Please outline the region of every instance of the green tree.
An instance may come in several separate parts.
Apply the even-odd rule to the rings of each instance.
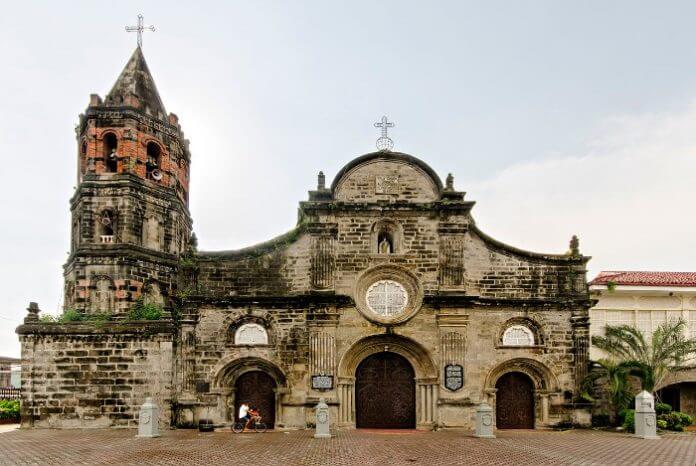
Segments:
[[[628,407],[632,398],[628,377],[630,373],[631,366],[624,363],[618,363],[613,360],[604,358],[592,362],[592,367],[590,372],[584,382],[584,391],[587,397],[591,388],[595,383],[601,379],[606,379],[604,386],[607,390],[609,395],[609,400],[612,406],[611,421],[616,422],[619,418],[620,412]]]
[[[685,337],[686,321],[681,319],[664,322],[655,329],[649,339],[639,330],[634,327],[626,325],[616,326],[606,326],[604,336],[593,336],[592,341],[593,345],[602,350],[616,360],[621,365],[629,369],[630,374],[640,378],[642,389],[653,393],[656,387],[660,387],[670,372],[689,369],[693,367],[689,365],[696,354],[696,339]]]

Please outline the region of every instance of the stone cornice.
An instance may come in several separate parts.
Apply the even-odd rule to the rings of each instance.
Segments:
[[[169,253],[151,250],[137,245],[124,243],[108,244],[90,243],[88,244],[82,243],[75,251],[71,253],[66,262],[64,269],[68,267],[78,258],[111,257],[122,259],[125,258],[135,260],[144,259],[149,261],[156,262],[160,265],[171,267],[177,267],[179,264],[179,259],[177,255]]]
[[[157,185],[147,182],[135,175],[128,173],[121,173],[119,174],[101,175],[89,174],[85,175],[82,182],[77,188],[70,200],[71,208],[74,208],[81,198],[89,198],[93,197],[88,192],[89,189],[102,190],[100,189],[109,188],[125,190],[133,190],[134,192],[146,194],[161,199],[163,198],[175,204],[184,211],[190,221],[190,212],[184,202],[178,197],[174,188]]]

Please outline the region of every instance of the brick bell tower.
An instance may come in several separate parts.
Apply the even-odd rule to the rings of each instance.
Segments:
[[[64,267],[65,289],[65,308],[89,314],[110,314],[117,319],[125,316],[137,300],[165,306],[174,289],[180,256],[189,247],[192,223],[188,208],[190,153],[176,114],[167,114],[145,60],[142,49],[138,46],[105,99],[93,94],[85,113],[80,115],[76,130],[78,153],[77,189],[71,200],[72,228],[71,253]]]

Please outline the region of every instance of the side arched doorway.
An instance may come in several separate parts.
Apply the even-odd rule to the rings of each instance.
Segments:
[[[276,383],[273,378],[263,371],[251,371],[242,374],[237,379],[235,383],[235,409],[234,418],[238,421],[239,409],[242,403],[257,407],[263,419],[263,422],[267,424],[268,428],[273,428],[275,421],[275,395]]]
[[[416,420],[415,371],[406,358],[396,353],[384,351],[367,356],[358,366],[356,372],[355,390],[356,428],[416,428]]]
[[[499,429],[534,429],[534,385],[530,377],[523,373],[519,372],[509,372],[502,375],[496,382],[496,427]]]

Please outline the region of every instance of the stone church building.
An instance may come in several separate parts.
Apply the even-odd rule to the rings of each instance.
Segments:
[[[586,281],[586,257],[579,253],[576,238],[566,254],[537,254],[506,245],[480,231],[472,217],[473,204],[448,176],[445,183],[422,159],[386,149],[352,158],[328,185],[320,172],[317,185],[299,205],[299,221],[291,232],[254,246],[235,251],[197,251],[188,205],[191,153],[176,115],[166,112],[140,48],[136,50],[105,99],[94,94],[77,127],[77,188],[71,200],[72,250],[65,266],[65,319],[55,323],[40,317],[38,304],[31,302],[24,324],[17,328],[22,347],[22,425],[48,427],[136,426],[139,407],[149,395],[161,406],[160,426],[194,426],[203,418],[219,424],[233,420],[241,402],[256,404],[265,420],[276,428],[304,428],[313,424],[313,407],[322,396],[328,401],[335,428],[472,428],[476,406],[485,401],[495,408],[497,428],[534,428],[571,420],[584,423],[588,412],[578,400],[578,385],[587,367],[590,299]]]

